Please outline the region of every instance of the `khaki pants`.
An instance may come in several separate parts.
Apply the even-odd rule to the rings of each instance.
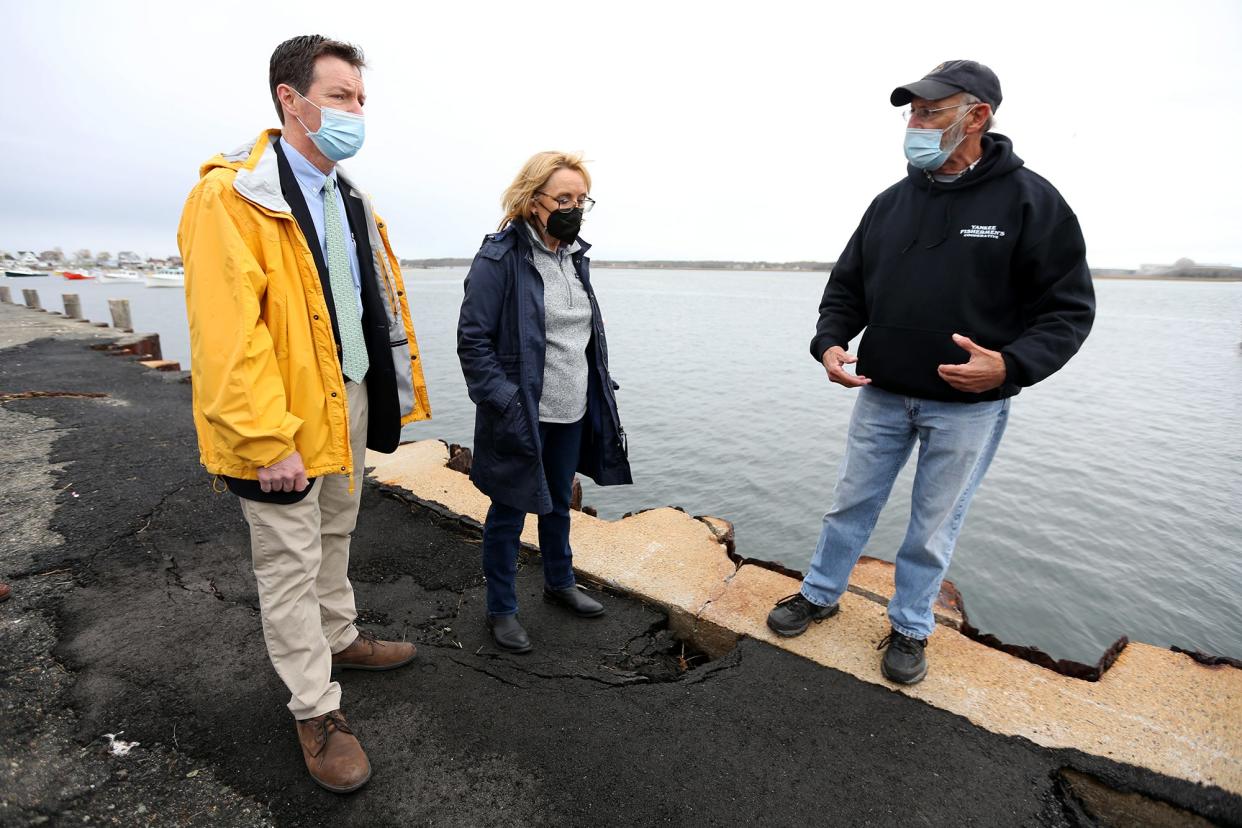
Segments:
[[[309,495],[296,504],[262,503],[241,498],[240,503],[251,532],[253,566],[257,582],[265,641],[274,668],[292,694],[288,707],[298,721],[340,708],[341,686],[331,679],[331,655],[348,647],[357,636],[354,594],[347,575],[351,534],[355,527],[362,491],[367,425],[368,399],[365,383],[346,382],[353,461],[353,494],[349,493],[351,479],[343,475],[324,476],[316,480]]]

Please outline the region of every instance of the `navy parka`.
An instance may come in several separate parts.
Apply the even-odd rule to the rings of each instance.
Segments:
[[[543,281],[533,262],[533,252],[525,226],[518,221],[486,237],[468,272],[458,326],[458,353],[470,398],[476,405],[474,456],[470,477],[477,487],[495,501],[528,512],[546,515],[553,509],[543,467],[537,415],[542,392],[546,339]],[[590,367],[587,405],[578,470],[600,485],[632,484],[624,431],[621,426],[614,393],[618,387],[609,375],[607,347],[600,310],[589,277],[588,244],[579,239],[580,249],[572,254],[575,270],[591,302],[592,334],[585,353]]]

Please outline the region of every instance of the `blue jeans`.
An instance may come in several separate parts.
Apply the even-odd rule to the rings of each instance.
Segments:
[[[862,387],[854,407],[832,507],[826,515],[809,573],[802,583],[801,594],[815,605],[828,606],[838,601],[847,588],[849,575],[866,545],[895,480],[918,440],[919,450],[908,530],[896,558],[895,591],[887,609],[892,628],[911,638],[927,639],[934,629],[933,608],[968,507],[997,449],[1008,421],[1009,400],[974,403],[941,402],[900,396],[872,387]]]
[[[539,423],[542,446],[542,462],[553,505],[552,512],[538,516],[538,535],[546,588],[557,590],[575,586],[569,537],[572,485],[580,454],[583,420],[571,424]],[[493,500],[487,514],[483,530],[482,561],[486,582],[487,613],[494,616],[515,614],[518,609],[515,583],[521,534],[527,513]]]

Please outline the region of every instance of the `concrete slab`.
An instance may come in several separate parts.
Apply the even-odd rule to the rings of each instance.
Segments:
[[[107,333],[81,326],[78,321],[54,316],[29,309],[25,306],[0,302],[0,348],[9,348],[47,337],[74,337],[88,339],[94,342],[102,342],[116,339],[115,333]]]
[[[892,685],[880,676],[878,643],[890,630],[884,608],[893,591],[892,563],[869,558],[859,563],[839,615],[795,639],[781,639],[766,628],[766,615],[776,601],[799,590],[798,580],[754,565],[737,566],[725,555],[727,520],[697,520],[675,509],[654,509],[612,523],[577,512],[571,517],[576,570],[581,578],[624,591],[667,610],[673,629],[716,658],[748,636],[960,715],[990,731],[1023,737],[1050,748],[1073,749],[1146,767],[1187,780],[1242,793],[1242,669],[1203,666],[1180,654],[1132,643],[1099,683],[1066,677],[960,635],[961,617],[947,589],[936,604],[937,617],[943,626],[931,639],[927,653],[933,667],[927,679],[912,688]],[[481,523],[489,503],[464,475],[445,468],[447,448],[437,440],[405,445],[392,457],[374,456],[374,478]],[[538,545],[533,515],[522,537],[527,544]]]
[[[160,371],[180,371],[180,362],[173,360],[154,359],[150,360],[140,360],[139,364],[148,369]]]
[[[850,576],[850,591],[886,606],[893,596],[895,589],[894,580],[895,566],[892,562],[867,556],[863,556]],[[946,581],[933,607],[936,623],[956,629],[962,629],[963,618],[960,608],[953,603],[953,597],[956,593],[956,587]]]
[[[720,592],[735,569],[714,532],[705,523],[675,509],[665,508],[643,512],[613,523],[579,512],[570,513],[575,571],[581,579],[626,592],[671,611],[678,632],[690,633],[694,615]],[[404,488],[421,500],[436,502],[440,507],[482,525],[490,500],[475,489],[466,475],[446,468],[448,449],[442,442],[431,440],[402,445],[392,456],[368,452],[369,477],[383,484]],[[528,516],[522,536],[523,543],[538,547],[537,517]]]
[[[755,566],[742,566],[723,593],[702,612],[701,623],[763,641],[868,682],[881,685],[958,714],[991,731],[1023,737],[1046,747],[1070,748],[1153,769],[1177,777],[1242,794],[1242,669],[1203,666],[1183,655],[1140,644],[1130,644],[1098,683],[1066,677],[980,644],[951,629],[940,629],[929,641],[927,654],[932,667],[925,681],[910,688],[889,683],[880,675],[877,645],[890,628],[882,605],[848,592],[842,599],[840,614],[792,640],[779,637],[766,628],[766,614],[777,600],[797,590],[798,581]]]

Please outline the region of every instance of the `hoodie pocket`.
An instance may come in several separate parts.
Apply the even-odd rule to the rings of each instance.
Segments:
[[[969,396],[955,390],[938,375],[938,367],[943,364],[959,364],[969,361],[969,354],[952,341],[952,334],[957,333],[974,338],[970,330],[944,331],[872,324],[868,327],[859,346],[857,372],[872,380],[877,387],[904,395],[943,399]]]

